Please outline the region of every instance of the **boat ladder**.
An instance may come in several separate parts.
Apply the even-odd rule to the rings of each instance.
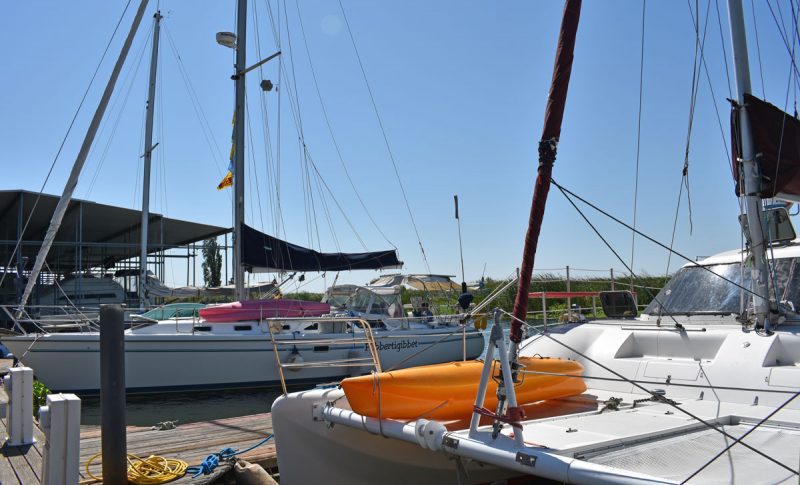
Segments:
[[[269,330],[276,363],[284,395],[288,394],[285,377],[284,370],[297,371],[305,368],[358,367],[370,366],[377,372],[381,372],[381,365],[372,329],[368,321],[360,318],[347,317],[343,318],[322,318],[315,320],[320,330],[325,324],[342,330],[335,332],[339,337],[325,337],[330,333],[319,333],[319,338],[303,339],[280,338],[286,334],[283,325],[292,322],[309,322],[308,317],[302,318],[271,318],[262,320]],[[280,352],[296,347],[297,343],[306,346],[322,347],[355,348],[362,346],[368,351],[366,356],[360,352],[346,358],[308,361],[288,359],[281,361]],[[340,336],[345,333],[345,329],[352,335],[346,339]]]

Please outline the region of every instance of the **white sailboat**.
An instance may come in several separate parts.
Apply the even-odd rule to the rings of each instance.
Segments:
[[[231,318],[207,319],[194,317],[180,317],[169,320],[142,323],[125,331],[126,383],[128,394],[222,388],[242,388],[317,383],[369,372],[373,367],[388,369],[474,358],[484,350],[484,336],[477,328],[468,328],[463,316],[404,315],[399,288],[359,288],[330,307],[329,314],[284,311],[286,301],[267,300],[247,306],[244,279],[245,265],[254,270],[305,271],[333,271],[398,267],[396,251],[348,254],[315,252],[259,232],[244,224],[244,145],[245,75],[274,55],[248,68],[245,63],[247,0],[238,1],[236,46],[236,106],[234,178],[234,227],[235,297],[243,307],[224,306]],[[0,340],[53,391],[93,394],[100,391],[99,331],[47,333],[39,329],[28,333],[3,335]],[[94,135],[90,131],[62,200],[69,200]],[[148,1],[143,0],[126,44],[127,49]],[[142,236],[141,274],[146,276],[147,241]],[[55,214],[49,232],[54,236],[61,219]],[[146,156],[153,149],[149,135],[144,148]],[[151,69],[150,101],[152,107],[154,69]],[[29,287],[37,279],[35,274],[29,278]],[[372,303],[362,307],[365,296]],[[147,209],[147,186],[143,206]],[[115,75],[124,59],[121,55]],[[150,121],[146,133],[153,133]],[[24,310],[25,300],[21,302],[20,313]],[[106,95],[114,88],[110,82]],[[232,35],[224,37],[230,44]]]
[[[575,360],[583,366],[586,392],[566,399],[518,404],[514,385],[500,385],[497,409],[481,410],[491,365],[486,366],[480,384],[475,382],[475,410],[463,421],[436,421],[426,412],[412,420],[354,413],[345,390],[333,389],[296,393],[277,399],[272,408],[282,483],[500,483],[509,478],[524,484],[539,477],[566,483],[796,483],[800,474],[800,319],[796,311],[800,289],[796,269],[800,256],[800,241],[791,230],[778,236],[777,221],[789,222],[785,212],[778,216],[763,213],[762,197],[797,196],[793,175],[765,169],[766,163],[781,165],[797,155],[794,137],[800,135],[800,122],[750,95],[741,1],[730,0],[729,11],[739,94],[735,108],[739,129],[733,137],[742,144],[735,152],[747,217],[747,247],[686,264],[637,319],[625,315],[636,308],[625,304],[609,319],[537,329],[528,340],[521,340],[522,320],[515,316],[508,355],[499,325],[492,330],[489,356],[497,346],[502,370],[496,378],[502,383],[545,376],[577,377],[516,367],[518,359],[546,356]],[[540,178],[549,186],[554,150],[558,129],[554,138],[543,137],[544,151],[540,145]],[[580,0],[567,0],[561,39],[574,35],[580,10]],[[386,409],[394,396],[381,394],[381,379],[399,379],[399,374],[376,374],[373,396]],[[766,136],[779,142],[771,147],[752,138],[750,125],[778,127]],[[758,173],[773,173],[789,179],[762,185]],[[564,80],[563,70],[553,80]],[[527,300],[527,287],[519,290]],[[605,311],[612,316],[612,304]]]

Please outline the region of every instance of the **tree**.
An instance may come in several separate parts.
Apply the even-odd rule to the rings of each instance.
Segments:
[[[215,238],[204,240],[202,251],[204,261],[202,265],[204,281],[206,287],[217,287],[221,285],[221,279],[222,259],[219,246]]]

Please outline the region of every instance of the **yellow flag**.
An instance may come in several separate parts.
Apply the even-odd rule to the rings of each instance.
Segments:
[[[217,190],[222,190],[233,185],[233,173],[229,170],[217,187]]]
[[[235,144],[233,138],[234,134],[232,132],[232,143],[229,158],[229,163],[228,172],[222,180],[218,185],[216,190],[222,190],[233,185],[234,156],[235,152]],[[235,121],[236,117],[234,111],[234,116],[232,122],[232,126],[235,126]]]

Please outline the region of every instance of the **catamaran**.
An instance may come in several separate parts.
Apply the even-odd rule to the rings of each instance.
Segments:
[[[796,311],[800,296],[800,246],[784,209],[763,210],[766,197],[797,199],[800,121],[751,95],[741,1],[730,0],[729,8],[738,94],[733,106],[734,173],[745,213],[741,218],[747,247],[685,264],[637,318],[631,294],[619,292],[601,294],[608,319],[531,328],[526,321],[528,286],[558,142],[581,0],[567,0],[539,155],[539,166],[514,313],[508,347],[498,322],[493,327],[483,371],[472,378],[472,405],[460,417],[443,414],[456,392],[447,383],[425,395],[430,405],[412,417],[395,413],[395,380],[410,390],[421,384],[407,371],[373,373],[374,387],[350,389],[346,379],[341,387],[281,396],[271,407],[282,483],[374,483],[390,481],[413,483],[525,483],[538,477],[566,483],[796,483],[800,470],[800,317]],[[545,377],[584,382],[586,390],[560,399],[527,398],[518,390],[527,380]],[[582,373],[533,367],[530,358],[550,358],[581,365]],[[413,374],[445,380],[438,367],[414,368]],[[523,340],[524,326],[535,335]],[[460,369],[453,363],[450,374],[459,376]],[[414,399],[408,391],[398,401]]]

